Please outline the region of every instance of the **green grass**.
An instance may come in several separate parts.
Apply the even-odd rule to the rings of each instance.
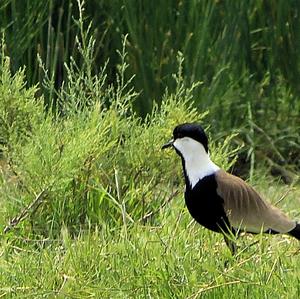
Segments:
[[[242,236],[238,241],[240,252],[236,258],[232,258],[221,236],[198,226],[191,218],[184,206],[182,195],[179,195],[158,214],[156,225],[143,225],[137,222],[124,227],[109,227],[104,224],[94,230],[82,231],[77,238],[71,237],[67,229],[62,228],[60,236],[55,239],[47,238],[40,240],[35,240],[30,237],[2,236],[0,254],[0,295],[6,298],[300,298],[300,271],[299,242],[287,236]],[[268,178],[260,182],[256,187],[273,198],[273,203],[290,187],[282,186]],[[291,191],[280,205],[293,216],[298,212],[300,188]],[[250,246],[254,242],[258,243]]]
[[[243,106],[238,99],[228,93],[228,88],[249,98],[253,87],[260,89],[260,95],[256,97],[252,96],[250,100],[259,105],[263,96],[272,94],[274,98],[265,106],[274,111],[278,105],[276,101],[278,80],[284,86],[292,89],[293,103],[299,98],[299,89],[297,79],[299,75],[299,19],[298,14],[300,6],[297,1],[278,1],[275,6],[260,0],[248,3],[232,1],[198,1],[180,2],[172,0],[166,0],[158,6],[155,1],[145,3],[141,0],[127,1],[120,0],[112,1],[66,1],[48,0],[42,4],[38,1],[20,2],[13,0],[5,0],[0,7],[0,30],[5,33],[7,40],[7,52],[12,58],[14,72],[20,67],[27,66],[27,79],[31,85],[44,79],[35,55],[40,55],[45,63],[50,77],[54,79],[57,87],[68,79],[64,67],[65,62],[69,63],[72,56],[78,63],[83,64],[76,45],[76,37],[82,33],[82,28],[76,25],[81,16],[86,28],[91,20],[91,29],[97,41],[94,54],[95,64],[91,66],[94,72],[109,59],[109,82],[115,82],[115,69],[119,63],[116,51],[122,47],[122,35],[129,34],[127,46],[129,67],[128,77],[135,75],[134,83],[137,90],[142,91],[142,101],[136,103],[137,110],[144,115],[152,110],[153,99],[159,100],[164,92],[166,84],[172,91],[176,87],[172,81],[172,73],[176,72],[177,66],[174,56],[180,50],[186,59],[185,76],[188,83],[198,80],[203,81],[203,88],[199,90],[197,104],[202,108],[211,105],[217,97],[219,105],[223,96],[227,95],[227,104]]]

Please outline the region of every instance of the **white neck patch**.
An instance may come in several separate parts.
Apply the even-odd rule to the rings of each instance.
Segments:
[[[199,180],[200,180],[206,176],[213,174],[220,169],[219,167],[210,160],[210,158],[203,145],[197,141],[189,137],[182,137],[184,138],[179,138],[175,140],[173,144],[176,149],[182,154],[184,161],[185,170],[190,183],[192,188],[197,184]]]

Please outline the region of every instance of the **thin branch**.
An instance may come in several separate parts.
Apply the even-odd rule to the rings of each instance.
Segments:
[[[8,232],[22,221],[28,217],[29,215],[34,213],[47,196],[47,189],[44,189],[44,190],[40,192],[32,202],[20,212],[20,214],[14,217],[5,228],[3,233],[7,233]]]
[[[289,193],[295,188],[292,187],[288,189],[287,189],[283,195],[279,198],[280,199],[276,201],[274,205],[277,206],[280,202],[284,200]]]

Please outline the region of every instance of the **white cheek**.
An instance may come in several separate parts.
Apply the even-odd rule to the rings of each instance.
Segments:
[[[197,152],[202,145],[196,141],[188,137],[184,137],[175,140],[174,145],[177,150],[179,150],[184,157],[188,157],[195,154],[195,152]]]
[[[181,141],[178,139],[177,138],[173,144],[173,145],[177,150],[181,150],[180,149],[182,145],[181,146]]]
[[[181,139],[176,139],[174,143],[173,142],[174,147],[178,150],[183,154],[183,153],[188,146],[188,141],[184,139],[186,138],[179,138]]]

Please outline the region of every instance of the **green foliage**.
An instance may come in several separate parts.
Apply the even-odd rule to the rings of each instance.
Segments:
[[[202,121],[207,113],[200,113],[192,107],[193,93],[199,82],[189,87],[185,85],[182,72],[183,56],[178,54],[179,71],[174,77],[176,88],[174,93],[166,92],[159,108],[157,104],[150,115],[144,121],[133,112],[132,105],[137,96],[132,86],[132,80],[125,81],[125,73],[127,69],[125,48],[126,38],[124,36],[123,49],[120,53],[120,64],[116,85],[107,85],[105,67],[96,75],[90,73],[95,42],[88,32],[77,43],[86,64],[81,69],[74,60],[66,67],[68,74],[68,83],[56,93],[60,107],[59,112],[50,110],[44,111],[41,99],[35,100],[36,88],[25,89],[24,84],[24,71],[20,71],[14,76],[10,75],[8,59],[3,57],[2,79],[0,88],[3,99],[0,112],[4,121],[3,128],[8,128],[3,149],[7,171],[2,181],[2,189],[6,191],[3,200],[6,211],[1,220],[2,225],[35,200],[39,200],[39,194],[45,193],[45,199],[28,212],[20,233],[57,234],[63,224],[75,233],[81,228],[101,223],[107,225],[123,225],[126,232],[128,225],[144,217],[147,213],[157,210],[178,187],[181,179],[181,165],[174,153],[164,153],[160,150],[163,143],[170,139],[173,128],[179,123],[190,121]],[[228,161],[237,152],[230,149],[230,138],[225,140],[224,145],[217,150],[213,142],[211,146],[213,154],[217,161],[227,169],[235,160]],[[49,92],[53,91],[51,78],[45,77],[44,86]],[[11,183],[12,173],[15,179]]]
[[[3,146],[9,146],[18,141],[21,143],[25,140],[27,135],[31,133],[34,129],[33,127],[35,123],[38,123],[42,113],[43,106],[35,100],[34,96],[37,90],[37,87],[25,88],[25,81],[24,70],[20,70],[12,77],[9,67],[10,62],[9,58],[3,55],[2,57],[0,68],[0,134],[1,138],[0,141]]]
[[[37,52],[46,63],[46,67],[57,88],[68,79],[64,67],[64,62],[69,63],[71,57],[81,64],[85,64],[76,46],[76,36],[81,35],[86,28],[74,25],[80,20],[92,21],[90,28],[96,38],[94,57],[95,61],[91,69],[97,73],[98,67],[110,59],[108,70],[109,82],[115,80],[115,70],[119,62],[116,50],[120,49],[122,44],[122,35],[129,34],[127,46],[129,67],[128,78],[136,75],[134,82],[137,91],[142,90],[141,101],[135,104],[138,111],[144,115],[151,110],[153,98],[159,99],[167,86],[175,88],[171,76],[177,68],[174,56],[180,50],[186,59],[185,77],[188,82],[203,81],[204,92],[199,90],[199,99],[196,104],[203,108],[211,104],[216,95],[226,94],[234,85],[236,94],[251,89],[255,85],[264,86],[264,94],[268,95],[278,85],[277,78],[283,78],[282,82],[287,88],[291,88],[295,98],[299,98],[299,88],[297,80],[299,76],[299,29],[299,3],[295,1],[279,1],[272,5],[263,1],[255,1],[248,3],[244,1],[201,1],[197,0],[180,2],[172,0],[167,0],[160,4],[158,9],[156,1],[144,2],[140,0],[130,1],[62,1],[49,0],[41,4],[40,1],[18,2],[14,0],[6,0],[0,8],[0,29],[6,33],[8,44],[7,50],[12,58],[14,70],[26,64],[29,83],[42,81],[38,63],[35,59]],[[267,105],[272,108],[276,107],[276,101]],[[265,77],[267,73],[270,79],[266,85]],[[235,103],[239,102],[237,97],[230,99]],[[240,78],[248,78],[249,84]]]
[[[12,220],[9,234],[0,233],[0,297],[117,298],[131,297],[226,298],[238,297],[253,298],[299,298],[299,267],[293,242],[279,235],[271,239],[259,235],[255,237],[258,244],[250,247],[251,238],[240,241],[242,250],[237,259],[230,259],[229,253],[218,235],[199,228],[183,208],[181,163],[174,152],[159,150],[170,137],[175,124],[194,120],[209,125],[211,156],[216,163],[226,169],[232,166],[242,143],[241,136],[248,142],[247,153],[251,158],[253,175],[256,156],[260,149],[269,156],[285,157],[290,162],[296,161],[299,154],[299,106],[297,86],[292,80],[298,72],[297,40],[297,4],[280,1],[269,9],[264,2],[203,1],[163,2],[158,10],[156,2],[120,1],[77,2],[77,7],[71,1],[55,2],[5,0],[0,6],[0,25],[6,36],[7,46],[2,42],[0,54],[0,140],[1,149],[0,170],[0,232]],[[296,185],[294,195],[285,187],[272,188],[260,176],[259,187],[275,201],[281,199],[280,194],[288,194],[288,199],[281,205],[298,217]],[[86,26],[85,17],[90,15],[93,22]],[[234,127],[239,127],[239,135],[230,131]],[[284,155],[288,144],[292,156]],[[224,262],[229,259],[229,267],[224,268]],[[39,80],[40,86],[29,87]],[[282,51],[288,54],[282,59]]]
[[[99,95],[102,90],[120,83],[116,71],[120,65],[118,51],[122,46],[122,36],[128,35],[126,42],[126,58],[127,69],[122,82],[132,82],[131,86],[138,92],[132,108],[143,118],[150,114],[155,105],[160,105],[167,85],[170,94],[174,93],[177,86],[171,75],[177,71],[176,53],[181,52],[185,60],[182,72],[187,86],[191,86],[194,82],[202,82],[193,91],[193,105],[200,111],[210,111],[207,121],[211,126],[212,132],[216,134],[238,129],[245,145],[245,155],[250,161],[250,170],[252,173],[257,162],[265,159],[253,157],[257,151],[263,151],[263,156],[280,164],[288,165],[295,164],[299,170],[299,85],[297,79],[299,75],[299,16],[299,4],[295,1],[279,1],[273,5],[260,1],[247,2],[243,1],[182,1],[167,0],[160,4],[158,10],[156,1],[72,1],[34,1],[20,2],[13,0],[5,0],[0,7],[0,29],[5,34],[7,45],[4,52],[12,58],[11,69],[15,72],[26,64],[26,79],[29,86],[39,81],[47,109],[54,105],[56,110],[66,109],[65,103],[61,105],[60,86],[65,89],[67,101],[76,101],[80,98],[80,105],[88,104],[91,97],[100,96],[103,109],[110,101],[110,97],[107,93]],[[98,84],[91,86],[86,85],[92,80],[78,76],[75,80],[72,76],[76,64],[76,71],[86,69],[87,77],[99,76]],[[272,148],[286,159],[282,159],[272,152],[265,152],[265,135],[262,131],[274,140]],[[93,48],[89,55],[81,55],[84,48]],[[105,65],[105,81],[98,75]],[[252,120],[249,119],[249,104],[251,108]],[[44,86],[45,80],[50,84],[51,88]],[[67,90],[71,85],[76,93]],[[42,69],[40,61],[45,62]],[[79,46],[78,37],[82,40]],[[82,101],[85,94],[86,102]]]

